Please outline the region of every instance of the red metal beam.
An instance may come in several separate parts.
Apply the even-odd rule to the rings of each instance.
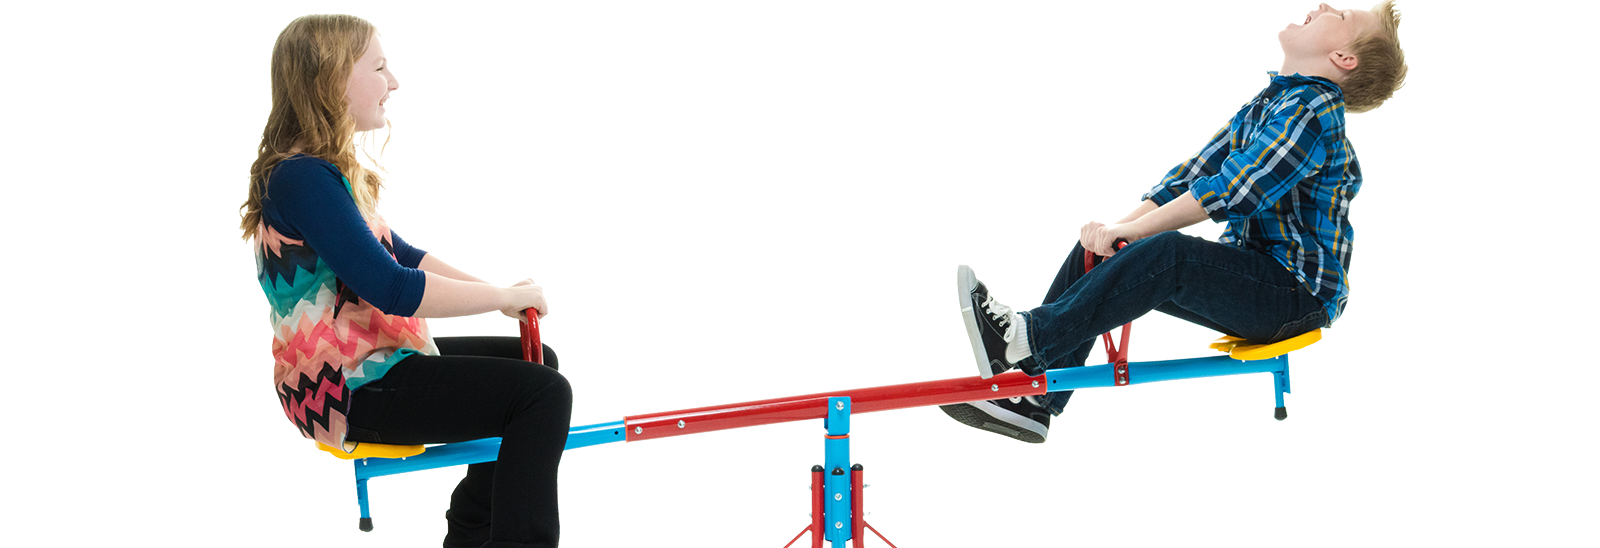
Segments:
[[[1044,394],[1048,391],[1044,376],[1030,377],[1020,371],[1011,371],[986,379],[973,377],[865,388],[633,416],[625,418],[626,442],[804,420],[826,418],[828,397],[851,397],[851,413],[861,413]]]

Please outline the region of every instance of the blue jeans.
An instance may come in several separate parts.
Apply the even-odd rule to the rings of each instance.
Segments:
[[[1084,365],[1098,336],[1154,310],[1230,335],[1261,343],[1277,342],[1325,326],[1327,318],[1323,303],[1304,288],[1292,271],[1264,253],[1246,250],[1168,231],[1133,243],[1086,274],[1083,269],[1085,249],[1078,244],[1065,262],[1040,307],[1022,313],[1032,355],[1017,365],[1032,376],[1047,370]],[[1059,415],[1071,396],[1071,391],[1049,393],[1040,400],[1051,413]]]

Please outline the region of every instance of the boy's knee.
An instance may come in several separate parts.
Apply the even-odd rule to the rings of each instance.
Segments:
[[[1159,245],[1168,246],[1175,245],[1179,242],[1189,237],[1177,231],[1168,231],[1154,235],[1143,240],[1149,243],[1149,245]]]

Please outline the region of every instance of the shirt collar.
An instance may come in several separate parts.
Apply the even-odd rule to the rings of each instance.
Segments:
[[[1262,96],[1274,96],[1280,91],[1291,88],[1308,85],[1319,85],[1342,97],[1342,88],[1330,80],[1319,76],[1308,76],[1297,73],[1285,76],[1276,71],[1267,71],[1269,78],[1269,84],[1263,91]]]

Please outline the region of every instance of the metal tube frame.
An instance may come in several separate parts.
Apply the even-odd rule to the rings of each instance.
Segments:
[[[1287,415],[1283,396],[1290,391],[1288,355],[1246,362],[1226,356],[1132,363],[1126,362],[1126,326],[1121,349],[1114,349],[1107,336],[1108,357],[1114,361],[1109,364],[1050,370],[1035,378],[1016,370],[986,379],[972,377],[865,388],[632,416],[619,421],[575,427],[569,431],[566,450],[623,441],[638,441],[698,433],[823,418],[827,434],[822,515],[834,517],[833,526],[818,520],[811,529],[816,547],[824,536],[838,546],[853,537],[862,544],[858,489],[852,489],[849,460],[849,418],[851,414],[1036,395],[1085,388],[1111,387],[1173,380],[1267,372],[1273,373],[1276,396],[1275,418],[1282,421]],[[354,460],[361,530],[372,530],[367,481],[371,478],[437,468],[497,460],[501,438],[486,439],[432,446],[420,455],[395,459],[371,458]],[[536,314],[530,310],[522,330],[526,359],[542,362]]]

